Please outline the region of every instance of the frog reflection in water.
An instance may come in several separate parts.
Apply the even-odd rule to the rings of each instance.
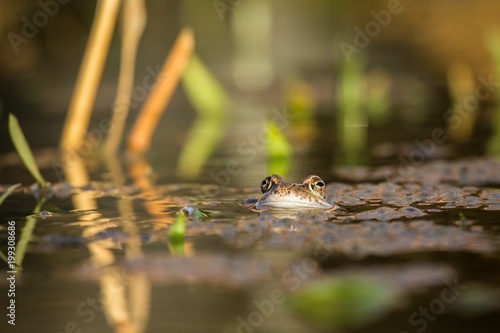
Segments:
[[[332,211],[339,207],[328,199],[325,192],[325,183],[320,177],[313,175],[306,177],[299,183],[286,183],[284,178],[274,174],[265,178],[260,185],[261,190],[263,194],[260,199],[251,201],[244,202],[243,205],[247,206],[251,205],[250,209],[259,212],[267,210],[301,210],[320,209]]]

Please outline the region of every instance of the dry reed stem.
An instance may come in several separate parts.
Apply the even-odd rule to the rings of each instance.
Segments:
[[[120,70],[116,101],[115,101],[112,119],[107,139],[105,143],[105,150],[108,156],[115,154],[119,147],[123,134],[125,124],[129,111],[131,95],[134,79],[134,71],[139,43],[143,33],[147,19],[146,10],[144,0],[125,0],[122,19],[123,27]]]
[[[144,154],[149,148],[151,139],[159,119],[169,102],[172,95],[176,88],[189,59],[194,47],[194,39],[192,30],[188,28],[184,28],[179,34],[169,55],[162,67],[151,93],[148,97],[136,121],[128,138],[128,151],[135,154]]]
[[[97,5],[96,14],[80,69],[63,131],[60,145],[64,150],[75,151],[81,143],[84,137],[90,118],[91,112],[101,77],[110,42],[113,32],[119,7],[121,0],[100,0]]]
[[[174,216],[165,213],[165,204],[164,193],[155,186],[150,175],[151,166],[141,156],[137,156],[137,158],[132,159],[128,165],[128,176],[132,179],[134,186],[140,189],[142,201],[142,205],[147,213],[152,216],[152,222],[156,229],[163,229],[166,224],[170,224],[174,221]],[[172,205],[176,205],[175,199],[171,201]],[[162,197],[162,201],[158,199]]]

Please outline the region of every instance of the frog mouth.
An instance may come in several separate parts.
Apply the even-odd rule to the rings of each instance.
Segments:
[[[264,202],[259,202],[256,204],[256,208],[261,208],[286,209],[326,209],[334,207],[335,205],[323,199],[314,201],[305,199],[298,197],[294,198],[289,198],[281,200],[275,199],[277,200],[267,200]]]

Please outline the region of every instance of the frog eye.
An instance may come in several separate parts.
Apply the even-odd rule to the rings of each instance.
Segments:
[[[323,180],[317,176],[313,176],[310,181],[309,186],[311,191],[317,195],[321,197],[324,196],[325,188],[326,185],[325,184]]]
[[[267,192],[271,186],[271,178],[272,177],[268,176],[261,182],[260,188],[262,192],[263,193]]]
[[[323,181],[319,181],[315,183],[315,186],[321,188],[325,187],[325,183]]]

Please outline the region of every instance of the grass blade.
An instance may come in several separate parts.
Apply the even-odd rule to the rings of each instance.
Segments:
[[[37,218],[32,215],[27,217],[26,218],[26,223],[22,229],[20,237],[17,242],[16,248],[15,261],[16,265],[22,270],[22,265],[27,248],[29,244],[33,237],[33,233],[37,223]],[[41,199],[37,204],[33,212],[34,213],[40,213],[41,209],[45,202],[45,199]],[[20,272],[17,273],[20,274]]]
[[[17,151],[23,162],[31,174],[36,180],[40,185],[44,186],[47,182],[42,176],[35,162],[33,155],[26,139],[20,127],[17,119],[14,115],[10,114],[9,117],[9,130],[12,141]]]
[[[11,186],[0,196],[0,207],[2,204],[9,195],[16,189],[22,185],[18,183]]]
[[[180,213],[178,213],[175,219],[168,232],[168,236],[170,241],[175,242],[183,242],[186,232],[186,220],[184,215]]]
[[[171,251],[174,255],[182,256],[185,252],[184,245],[184,241],[186,233],[186,218],[182,213],[178,213],[175,219],[168,232],[169,243],[169,247]]]
[[[227,129],[228,112],[230,101],[228,95],[224,89],[214,76],[197,56],[193,55],[191,58],[182,78],[183,87],[188,99],[196,111],[198,115],[194,124],[189,131],[189,135],[180,155],[177,167],[177,173],[186,179],[193,179],[198,177],[204,165],[226,133]]]
[[[267,136],[266,145],[268,164],[268,173],[273,174],[273,173],[281,175],[285,177],[289,174],[291,159],[293,152],[293,146],[289,142],[286,136],[274,121],[267,121],[266,126]]]

